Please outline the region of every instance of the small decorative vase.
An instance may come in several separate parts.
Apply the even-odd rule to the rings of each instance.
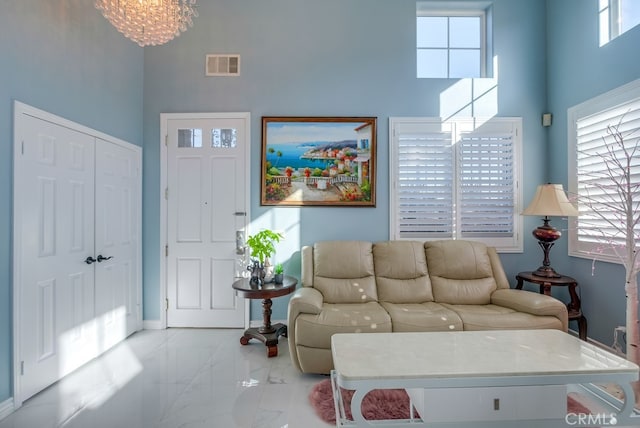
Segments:
[[[254,260],[252,265],[248,266],[247,268],[251,273],[251,277],[250,281],[261,286],[264,282],[265,275],[264,266],[260,264],[258,260]]]
[[[264,272],[263,279],[265,283],[269,283],[273,281],[274,277],[274,267],[270,262],[268,258],[266,258],[264,263],[263,270]]]

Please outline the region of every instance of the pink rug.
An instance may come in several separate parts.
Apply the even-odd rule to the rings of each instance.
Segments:
[[[362,413],[366,420],[396,419],[409,419],[409,397],[404,389],[395,389],[393,390],[373,390],[364,397],[362,404]],[[316,413],[323,421],[335,425],[336,417],[330,378],[326,379],[313,386],[309,396],[310,402]],[[567,413],[582,414],[589,414],[590,410],[579,402],[570,394],[567,398]],[[352,420],[350,409],[351,399],[355,391],[341,389],[342,397],[344,401],[347,419]]]

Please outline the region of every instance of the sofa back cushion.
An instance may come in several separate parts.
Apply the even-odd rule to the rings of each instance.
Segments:
[[[492,270],[491,261],[486,245],[478,242],[458,240],[439,241],[425,242],[425,247],[427,262],[435,301],[440,303],[461,304],[489,304],[491,294],[497,287]]]
[[[321,241],[314,245],[313,263],[314,265],[313,286],[321,292],[326,303],[364,303],[378,300],[375,282],[372,248],[372,243],[363,241]]]
[[[428,272],[424,246],[422,242],[408,241],[388,241],[375,243],[373,247],[373,255],[378,296],[379,301],[394,303],[421,303],[433,301],[433,296]]]

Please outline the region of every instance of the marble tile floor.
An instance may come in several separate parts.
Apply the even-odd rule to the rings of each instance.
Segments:
[[[267,358],[265,346],[254,339],[246,347],[239,344],[242,329],[169,329],[164,330],[145,330],[135,334],[109,351],[23,403],[21,408],[0,421],[0,428],[44,428],[53,427],[76,428],[193,428],[197,427],[288,428],[324,428],[332,426],[318,419],[308,401],[309,388],[326,377],[319,375],[303,375],[291,365],[286,337],[280,339],[278,357]]]

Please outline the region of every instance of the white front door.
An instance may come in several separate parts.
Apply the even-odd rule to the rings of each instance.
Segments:
[[[244,327],[246,306],[242,297],[237,297],[232,285],[243,267],[244,253],[238,249],[245,243],[236,241],[239,233],[243,242],[247,223],[247,200],[249,180],[248,156],[249,144],[249,117],[247,113],[206,115],[191,118],[186,115],[163,115],[167,134],[166,176],[167,220],[166,273],[167,283],[167,327]]]
[[[19,293],[18,324],[18,337],[14,338],[19,353],[20,391],[19,401],[26,399],[57,380],[93,357],[93,339],[95,331],[94,312],[94,267],[84,261],[94,255],[94,138],[87,135],[22,113],[16,120],[16,134],[21,141],[20,153],[16,153],[15,175],[15,213],[17,226],[14,238],[20,249],[16,254],[14,279],[19,285],[14,292]]]
[[[140,300],[138,283],[140,276],[137,260],[140,256],[140,247],[138,225],[136,221],[139,217],[138,209],[140,173],[139,168],[139,153],[122,146],[96,139],[95,226],[95,303],[96,317],[101,320],[98,333],[102,350],[107,349],[141,328],[140,323]]]

